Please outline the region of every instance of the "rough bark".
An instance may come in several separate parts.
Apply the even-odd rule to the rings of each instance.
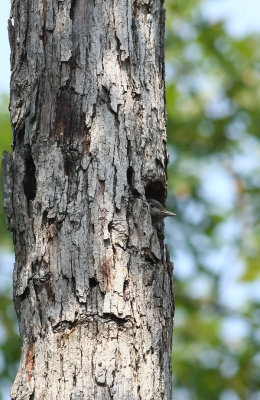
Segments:
[[[3,156],[3,177],[4,205],[9,228],[13,231],[16,257],[14,269],[14,298],[22,341],[22,354],[19,368],[12,390],[11,398],[17,400],[29,400],[152,399],[171,399],[171,346],[173,306],[170,261],[166,262],[163,249],[163,237],[152,224],[146,197],[152,197],[164,202],[166,195],[166,169],[167,165],[165,100],[164,91],[164,17],[163,0],[13,0],[9,28],[12,73],[10,111],[13,130],[13,154]]]

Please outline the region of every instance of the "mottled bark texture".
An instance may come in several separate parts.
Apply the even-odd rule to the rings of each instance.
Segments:
[[[12,77],[10,111],[13,130],[13,154],[3,156],[4,205],[9,228],[13,231],[16,257],[14,269],[14,298],[22,340],[22,353],[20,365],[12,390],[11,398],[17,400],[88,400],[93,399],[142,400],[171,399],[171,345],[173,306],[170,263],[165,261],[161,235],[152,224],[146,197],[152,197],[164,202],[166,195],[166,174],[167,158],[166,145],[164,79],[164,17],[163,0],[13,0],[9,26]]]

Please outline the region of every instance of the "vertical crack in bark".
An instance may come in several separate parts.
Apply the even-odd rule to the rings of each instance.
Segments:
[[[51,138],[59,141],[63,144],[69,144],[70,140],[71,117],[71,97],[69,91],[62,91],[57,95],[56,106],[56,115],[55,119],[54,126],[50,135]]]
[[[36,172],[34,160],[33,160],[31,152],[29,151],[25,157],[25,172],[23,182],[24,193],[27,199],[28,205],[30,200],[34,200],[36,196],[37,189],[37,185],[35,173]]]
[[[77,0],[71,0],[70,13],[70,18],[73,22],[74,18],[74,12],[76,8],[76,6]]]

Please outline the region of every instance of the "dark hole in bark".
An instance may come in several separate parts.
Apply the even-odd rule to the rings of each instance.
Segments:
[[[95,277],[91,277],[93,278],[89,278],[89,287],[92,288],[93,288],[98,285],[98,282]]]
[[[76,0],[72,0],[71,2],[70,15],[70,19],[73,20],[74,18],[74,13],[76,4]]]
[[[47,215],[48,217],[48,212],[49,211],[45,210],[44,211],[42,214],[42,225],[41,223],[42,228],[47,224],[48,220]]]
[[[110,239],[105,239],[104,242],[104,244],[106,248],[110,246]]]
[[[27,286],[23,293],[19,296],[20,300],[23,301],[29,296],[30,292],[30,290],[28,286]]]
[[[140,194],[136,188],[134,188],[135,173],[134,170],[132,166],[129,166],[127,170],[127,181],[129,186],[130,186],[132,193],[134,197],[141,197],[141,192]]]
[[[140,192],[137,191],[139,190],[133,189],[132,192],[134,196],[134,197],[141,198],[142,196]]]
[[[124,293],[129,284],[129,282],[130,281],[126,280],[125,279],[123,287],[123,291]]]
[[[127,181],[129,186],[132,186],[133,184],[134,170],[132,166],[129,166],[127,170]]]
[[[151,264],[155,264],[155,261],[154,260],[148,252],[145,256],[145,261],[149,262]]]
[[[117,323],[118,325],[122,325],[128,321],[128,319],[126,318],[120,318],[120,316],[118,316],[112,313],[104,313],[103,316],[104,319],[113,321]]]
[[[159,180],[155,181],[149,182],[145,189],[145,192],[146,198],[151,198],[157,200],[162,204],[165,205],[166,195],[166,190],[164,184],[160,181]]]
[[[28,202],[35,199],[37,189],[37,185],[36,181],[35,172],[36,171],[34,162],[31,153],[29,153],[25,158],[25,176],[24,174],[23,184],[24,192]]]
[[[110,232],[112,230],[113,226],[113,221],[110,221],[108,225],[108,231]]]

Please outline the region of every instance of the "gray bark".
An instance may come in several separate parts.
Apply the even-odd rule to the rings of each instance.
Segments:
[[[15,400],[152,399],[171,399],[171,355],[173,304],[171,280],[171,264],[163,249],[163,232],[159,232],[152,224],[146,196],[165,202],[167,157],[166,144],[166,121],[164,87],[164,12],[162,0],[13,0],[9,28],[11,48],[11,94],[10,111],[13,130],[13,154],[3,156],[3,178],[4,204],[8,226],[14,233],[16,260],[14,268],[14,298],[22,341],[22,354],[19,368],[10,396]]]

